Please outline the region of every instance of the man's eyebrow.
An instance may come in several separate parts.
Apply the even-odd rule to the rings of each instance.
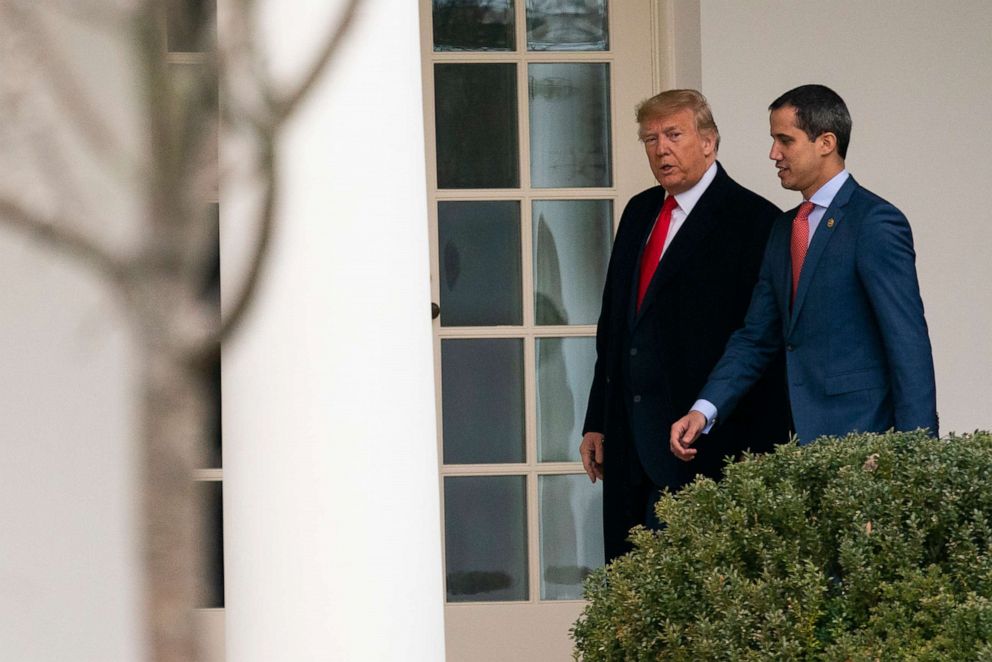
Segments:
[[[639,136],[643,137],[644,136],[657,135],[666,134],[672,131],[681,130],[679,126],[675,124],[670,125],[666,125],[657,130],[643,131],[639,131]]]

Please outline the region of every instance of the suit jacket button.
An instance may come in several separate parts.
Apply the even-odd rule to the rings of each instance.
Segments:
[[[786,350],[790,352],[794,350],[793,345],[789,344],[786,346]]]
[[[629,353],[631,357],[632,356],[636,356],[638,351],[637,348],[631,348]]]
[[[641,402],[641,396],[639,395],[634,395],[633,397],[633,401],[634,403],[638,403]]]

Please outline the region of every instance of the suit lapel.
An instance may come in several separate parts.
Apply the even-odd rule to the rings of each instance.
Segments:
[[[843,220],[845,213],[844,208],[849,200],[853,191],[857,185],[853,178],[849,176],[838,192],[820,220],[811,242],[801,271],[790,319],[790,330],[795,324],[801,309],[820,260],[837,227]],[[791,272],[789,286],[791,290]]]
[[[779,274],[776,291],[783,325],[791,325],[791,313],[790,309],[792,281],[790,248],[791,228],[792,221],[798,211],[798,207],[784,213],[780,226],[776,227],[773,231],[774,236],[770,238],[769,245],[774,238],[779,238],[779,249],[772,255],[780,255],[778,268]]]
[[[636,316],[637,321],[654,304],[658,293],[688,262],[705,239],[719,224],[723,214],[718,213],[724,199],[729,179],[722,167],[718,163],[716,176],[685,220],[662,257],[646,293],[640,309]],[[636,301],[636,282],[634,297]]]

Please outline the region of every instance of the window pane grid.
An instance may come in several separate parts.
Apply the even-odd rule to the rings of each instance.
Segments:
[[[523,463],[441,464],[439,473],[442,486],[453,478],[488,477],[519,477],[525,480],[527,595],[523,600],[497,600],[447,601],[447,606],[543,602],[542,589],[547,574],[542,566],[542,514],[540,507],[541,484],[545,477],[588,481],[579,462],[550,456],[546,462],[540,462],[538,443],[538,352],[541,341],[561,342],[571,338],[580,343],[592,341],[595,335],[595,320],[580,319],[581,324],[536,324],[535,307],[534,201],[602,201],[610,205],[609,227],[611,238],[616,225],[618,191],[612,170],[606,186],[533,188],[531,178],[530,100],[528,95],[529,67],[535,63],[603,64],[610,70],[606,91],[610,139],[605,146],[608,163],[616,164],[616,141],[611,134],[615,119],[612,43],[607,39],[607,51],[528,51],[527,0],[514,0],[514,51],[434,51],[429,53],[428,76],[433,76],[436,64],[482,64],[513,63],[516,71],[516,121],[518,129],[518,186],[510,188],[439,188],[435,172],[428,177],[432,221],[437,229],[438,203],[464,201],[513,201],[519,204],[520,268],[523,323],[514,325],[446,326],[435,322],[435,349],[440,358],[442,341],[466,339],[514,339],[523,343],[524,378],[523,383],[525,440]],[[575,396],[574,408],[584,414],[586,393]],[[443,388],[439,358],[438,391],[439,415]],[[439,281],[436,270],[433,286],[434,302],[439,301]],[[435,269],[442,257],[436,244],[432,247]],[[569,574],[556,565],[557,580]],[[443,452],[443,430],[439,430],[439,451]],[[547,599],[575,599],[560,593]],[[428,134],[428,141],[434,143],[435,137]],[[569,440],[576,448],[579,441]]]

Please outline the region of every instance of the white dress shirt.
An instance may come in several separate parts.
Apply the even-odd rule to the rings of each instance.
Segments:
[[[659,260],[663,256],[686,219],[714,179],[717,172],[717,166],[714,161],[709,167],[697,183],[686,191],[674,195],[677,204],[673,210],[667,236]]]

